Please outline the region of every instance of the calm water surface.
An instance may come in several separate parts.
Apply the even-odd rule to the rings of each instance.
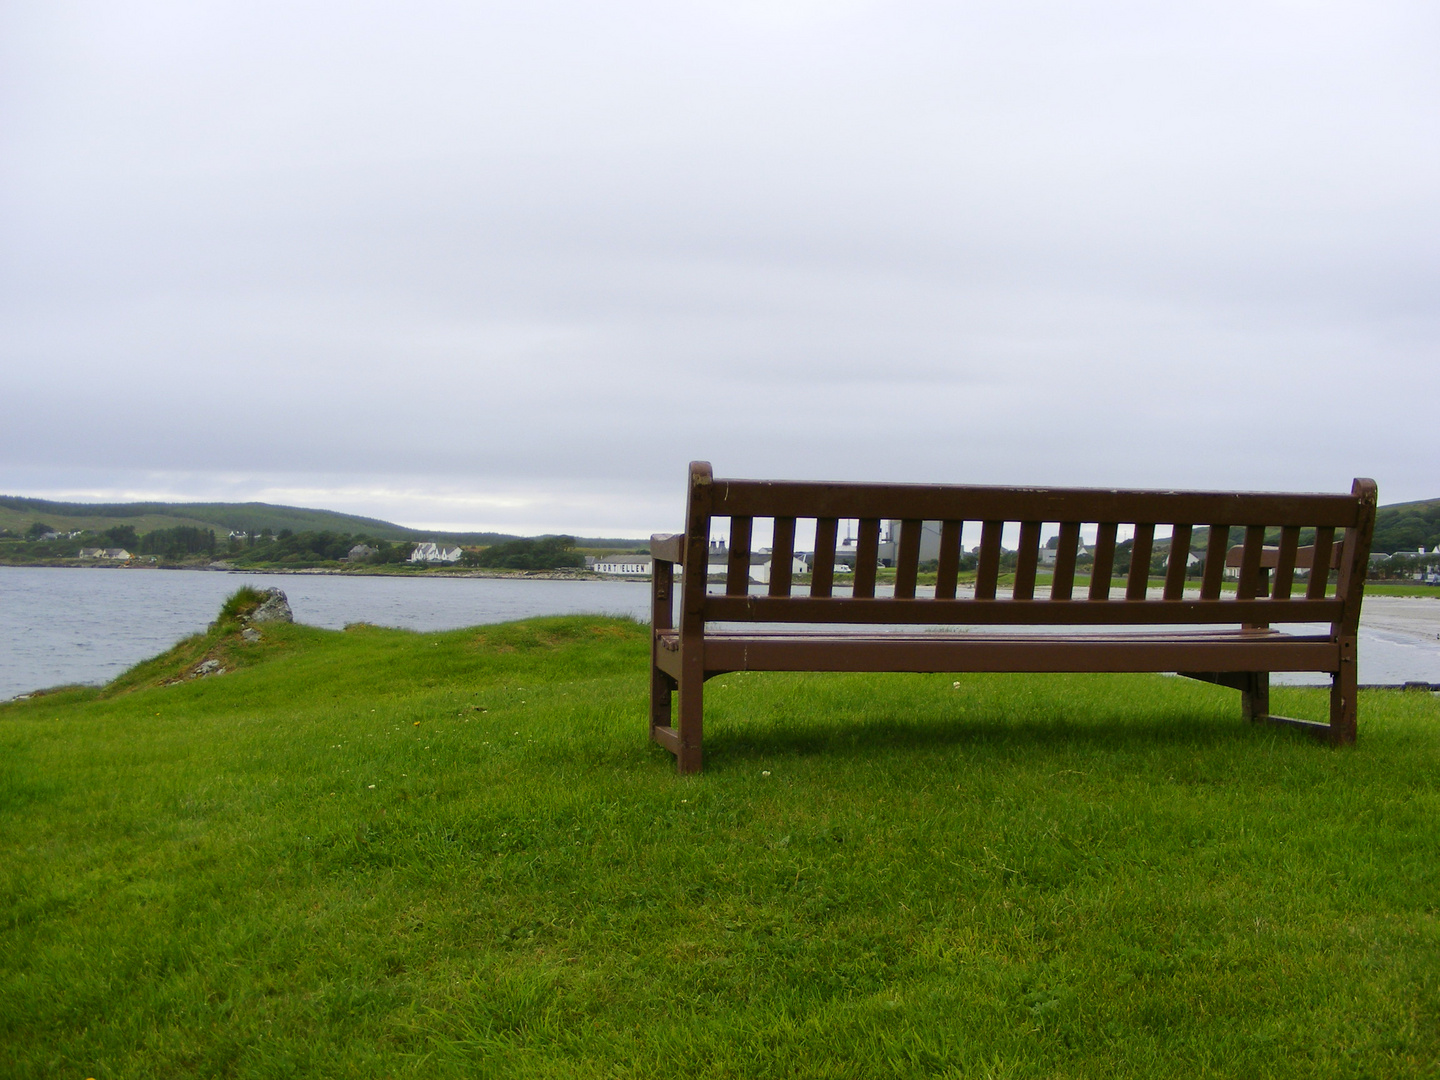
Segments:
[[[75,683],[101,684],[186,636],[203,630],[214,618],[224,599],[243,584],[283,589],[299,622],[335,629],[356,621],[419,630],[442,630],[544,615],[578,613],[620,615],[648,621],[649,583],[629,581],[565,581],[468,578],[404,578],[365,576],[240,574],[189,571],[0,567],[0,700],[43,687]],[[1368,596],[1363,607],[1360,647],[1361,683],[1440,682],[1440,600]],[[1280,674],[1275,682],[1320,682],[1325,676]]]

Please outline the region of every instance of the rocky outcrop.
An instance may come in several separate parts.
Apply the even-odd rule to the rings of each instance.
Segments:
[[[261,591],[266,599],[246,618],[246,622],[253,624],[276,622],[293,623],[293,615],[286,596],[282,590],[273,587]]]

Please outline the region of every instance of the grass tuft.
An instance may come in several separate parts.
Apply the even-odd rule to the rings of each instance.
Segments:
[[[262,591],[247,585],[238,589],[226,599],[221,608],[217,620],[218,624],[238,624],[251,615],[265,602],[266,596]]]

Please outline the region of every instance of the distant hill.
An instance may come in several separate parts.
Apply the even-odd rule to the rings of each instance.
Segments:
[[[1377,512],[1376,527],[1372,551],[1392,553],[1407,551],[1414,552],[1421,544],[1432,551],[1440,542],[1440,498],[1380,507]]]
[[[262,503],[186,503],[180,502],[74,503],[15,496],[0,496],[0,528],[21,535],[37,519],[61,530],[86,529],[99,531],[128,523],[141,533],[184,525],[213,529],[222,536],[233,529],[257,534],[260,530],[325,531],[362,535],[393,541],[443,540],[455,544],[489,545],[519,538],[514,534],[489,532],[447,533],[411,528],[383,520],[326,510]],[[1440,544],[1440,498],[1379,507],[1372,550],[1382,552],[1413,551],[1422,544],[1430,550]],[[577,547],[637,549],[645,546],[644,539],[577,537]]]
[[[83,529],[101,531],[119,525],[132,525],[140,533],[184,525],[216,530],[222,537],[233,529],[256,534],[264,529],[357,534],[392,541],[442,540],[459,544],[487,545],[519,538],[514,534],[487,532],[465,533],[415,529],[378,519],[326,510],[262,503],[141,502],[125,503],[79,503],[0,495],[0,527],[21,535],[34,521],[43,521],[59,530]],[[632,548],[644,543],[634,538],[577,538],[577,547]]]

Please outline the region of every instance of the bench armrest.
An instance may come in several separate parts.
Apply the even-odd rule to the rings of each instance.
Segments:
[[[684,537],[676,534],[653,534],[650,543],[650,551],[654,559],[683,565],[683,557]]]

